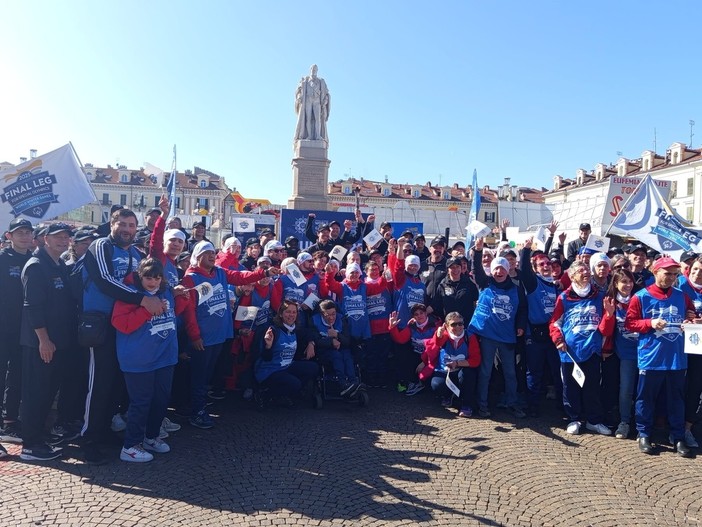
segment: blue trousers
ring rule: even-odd
[[[517,399],[517,385],[515,359],[515,344],[500,342],[482,337],[480,339],[481,361],[478,374],[478,403],[481,408],[488,406],[488,392],[495,356],[497,355],[501,361],[505,384],[505,402],[508,407],[516,405]]]
[[[338,350],[330,349],[319,350],[320,359],[324,361],[330,362],[334,371],[334,375],[341,381],[347,379],[350,381],[355,382],[358,380],[356,374],[352,351],[342,348]]]
[[[475,391],[476,381],[478,374],[478,367],[462,367],[450,373],[450,378],[460,390],[460,401],[461,407],[467,406],[473,408],[475,401]],[[431,389],[443,396],[448,398],[452,393],[446,384],[446,372],[440,371],[435,371],[431,379]]]
[[[540,405],[544,392],[543,379],[545,371],[550,371],[557,391],[560,392],[562,388],[560,385],[560,361],[559,356],[554,344],[550,341],[536,341],[529,337],[526,341],[527,391],[527,399],[529,407],[533,409],[538,409]]]
[[[124,448],[129,448],[142,442],[145,437],[151,439],[158,437],[160,430],[161,423],[166,414],[171,392],[174,366],[168,366],[153,371],[136,373],[125,372],[124,376],[130,400],[127,416],[127,427],[125,433]]]
[[[317,363],[313,361],[303,361],[293,360],[291,364],[285,369],[273,373],[261,383],[261,387],[267,389],[272,396],[293,396],[298,394],[306,384],[316,378],[319,371],[319,367]]]
[[[620,359],[619,400],[619,404],[620,422],[628,422],[631,420],[634,395],[637,385],[638,377],[638,368],[636,359]]]
[[[582,389],[572,375],[575,363],[567,362],[561,362],[561,377],[563,384],[563,403],[565,411],[571,421],[581,421],[585,419],[592,424],[600,424],[603,420],[603,414],[600,396],[600,370],[601,356],[594,354],[585,361],[576,363],[584,371],[585,379]]]
[[[666,403],[666,411],[670,428],[670,433],[675,441],[684,440],[685,404],[685,384],[686,370],[640,370],[639,374],[636,404],[636,428],[640,437],[649,437],[653,426],[657,399],[661,391],[664,390]]]
[[[212,377],[218,358],[222,349],[223,343],[220,343],[208,346],[203,350],[192,350],[190,363],[191,371],[191,397],[192,415],[195,416],[205,408],[207,392],[207,384]]]

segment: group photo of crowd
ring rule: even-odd
[[[184,228],[165,195],[140,227],[134,211],[115,205],[107,224],[76,228],[63,222],[38,227],[20,217],[8,224],[0,256],[0,388],[2,408],[1,443],[21,444],[21,460],[46,462],[62,456],[62,445],[77,444],[85,462],[99,465],[113,460],[109,439],[120,433],[122,462],[148,462],[171,451],[167,438],[185,427],[206,431],[218,425],[209,410],[210,401],[239,396],[262,412],[305,405],[321,408],[327,399],[369,406],[375,390],[396,390],[410,404],[413,396],[429,394],[458,419],[491,419],[498,410],[526,423],[541,416],[546,399],[559,403],[566,434],[594,433],[632,442],[643,455],[659,450],[651,440],[653,428],[665,427],[675,454],[689,458],[698,445],[692,430],[699,418],[702,387],[702,356],[685,353],[685,325],[702,322],[702,256],[688,250],[677,260],[631,239],[600,253],[586,244],[592,230],[588,222],[580,225],[578,238],[568,241],[555,221],[546,226],[545,245],[529,237],[518,244],[506,237],[508,222],[502,222],[490,247],[484,237],[467,243],[394,230],[388,221],[375,226],[375,215],[363,216],[359,209],[344,222],[318,223],[310,213],[304,241],[292,236],[282,240],[268,227],[242,241],[234,233],[212,242],[202,222]],[[0,458],[10,455],[0,444]]]

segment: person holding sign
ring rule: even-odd
[[[210,429],[215,425],[205,408],[207,390],[206,386],[213,374],[216,362],[225,341],[233,337],[232,314],[227,285],[242,285],[255,282],[267,276],[277,275],[280,271],[273,267],[264,270],[260,268],[253,272],[225,270],[215,265],[216,258],[215,247],[209,242],[203,241],[195,245],[191,257],[191,264],[182,281],[182,285],[189,291],[191,301],[185,313],[186,327],[192,344],[191,365],[191,402],[192,408],[190,424],[200,429]],[[199,293],[196,287],[207,287],[209,295],[205,295],[201,288]],[[194,319],[196,324],[186,323]]]
[[[472,417],[474,404],[476,381],[481,360],[480,346],[476,336],[467,334],[465,330],[463,317],[458,312],[451,312],[446,317],[445,323],[437,328],[435,333],[431,339],[427,341],[426,348],[421,357],[422,361],[417,368],[421,379],[431,379],[430,384],[433,391],[438,392],[442,395],[442,406],[447,407],[452,406],[454,396],[459,402],[459,417]]]
[[[316,303],[327,296],[327,288],[324,282],[316,272],[314,268],[314,258],[309,252],[300,252],[296,259],[289,259],[292,265],[286,265],[281,268],[284,272],[274,284],[274,288],[271,297],[271,305],[274,310],[278,309],[281,304],[282,300],[289,300],[294,302],[305,311],[310,311],[310,302],[306,302],[310,296],[315,295],[312,299]]]
[[[685,442],[685,380],[688,363],[684,350],[684,335],[681,325],[695,319],[695,307],[688,295],[674,287],[680,268],[679,263],[668,256],[657,259],[652,268],[654,283],[637,292],[630,301],[625,318],[625,329],[639,333],[637,352],[639,375],[635,410],[639,450],[647,455],[655,452],[650,440],[657,400],[662,390],[665,390],[667,416],[670,428],[670,438],[679,456],[688,457],[692,454]]]
[[[600,396],[600,370],[602,338],[606,323],[603,316],[605,309],[609,318],[614,317],[615,305],[613,298],[604,299],[604,294],[592,286],[590,267],[583,262],[576,262],[568,268],[568,274],[571,280],[571,286],[558,296],[550,323],[550,336],[559,352],[561,363],[561,377],[563,381],[563,406],[571,422],[566,427],[567,434],[576,435],[580,433],[583,419],[588,430],[604,435],[611,435],[611,430],[603,424],[603,413]]]

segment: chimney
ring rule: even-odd
[[[30,149],[30,159],[35,159],[37,156],[37,150],[35,149]]]

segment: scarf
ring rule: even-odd
[[[579,297],[584,298],[590,293],[591,289],[591,283],[587,283],[586,286],[581,288],[574,283],[572,283],[571,288]]]

